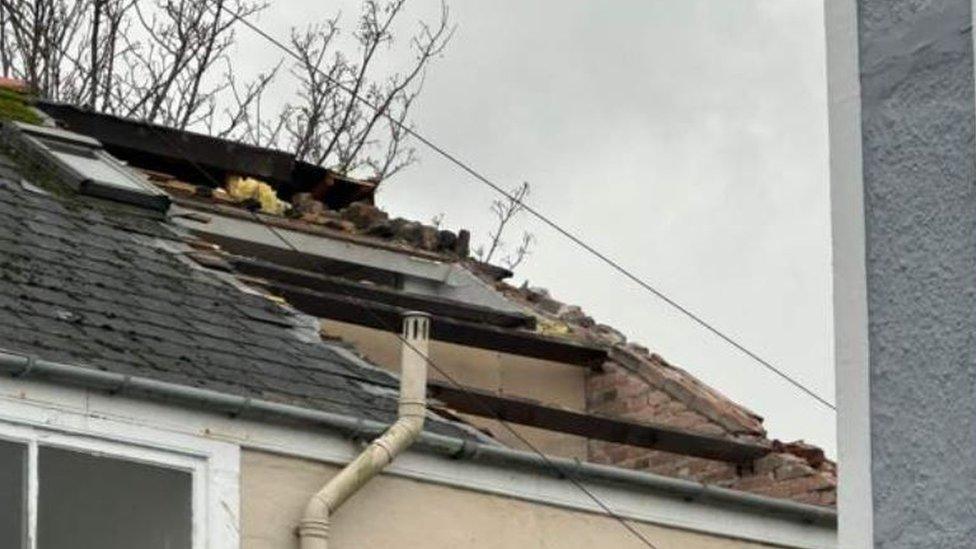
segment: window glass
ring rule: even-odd
[[[27,449],[26,445],[0,440],[0,547],[15,549],[27,549],[26,538],[26,479]]]
[[[137,191],[145,192],[146,188],[132,180],[133,179],[100,158],[92,150],[60,143],[55,141],[46,141],[47,145],[60,160],[73,168],[87,178]]]
[[[38,458],[38,549],[98,548],[103,549],[191,549],[192,476],[188,472],[52,447],[40,447]]]

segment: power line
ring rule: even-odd
[[[371,315],[386,331],[394,334],[403,345],[424,358],[427,364],[451,383],[466,398],[473,402],[486,413],[497,421],[518,440],[542,459],[544,463],[561,477],[566,478],[609,516],[618,522],[649,549],[659,549],[623,517],[618,515],[605,503],[569,472],[560,467],[502,418],[500,414],[482,400],[480,396],[472,394],[449,374],[409,342],[395,327],[389,326],[381,316],[366,306],[361,308]],[[175,150],[179,150],[177,155],[187,162],[219,188],[220,184],[213,176],[194,161],[187,158],[179,143],[171,139],[162,132],[157,131],[151,123],[146,124],[157,137],[163,138]],[[286,246],[303,259],[306,255],[272,226],[264,221],[256,212],[252,211],[251,216]],[[343,289],[339,290],[348,297],[355,297]]]
[[[355,99],[381,115],[408,135],[414,138],[477,180],[522,208],[536,218],[622,275],[684,315],[700,326],[738,350],[815,400],[832,410],[836,411],[835,405],[782,370],[749,349],[688,308],[680,304],[660,290],[633,273],[616,260],[587,243],[568,229],[564,228],[549,217],[521,200],[479,172],[456,156],[390,115],[383,109],[360,95],[356,91],[319,68],[315,67],[316,72]],[[229,15],[294,59],[301,61],[301,57],[286,45],[231,9],[225,8]]]
[[[439,367],[426,355],[422,353],[400,334],[399,330],[389,327],[379,315],[367,307],[362,308],[375,317],[387,331],[394,333],[399,340],[411,350],[424,358],[426,363],[443,376],[467,398],[469,398],[496,420],[528,448],[542,459],[544,463],[561,477],[565,478],[581,491],[609,516],[617,521],[629,532],[650,549],[659,549],[623,518],[612,511],[612,509],[588,489],[569,472],[561,468],[504,420],[499,413],[482,401],[481,397],[467,392],[464,387],[445,371]],[[171,139],[163,132],[157,131],[153,122],[144,120],[146,127],[154,134],[168,143],[172,149],[180,151],[176,154],[190,164],[215,186],[219,188],[222,184],[197,163],[187,157],[179,143]],[[255,212],[251,212],[254,219],[278,238],[288,247],[299,254],[299,257],[305,257],[299,250],[270,225],[264,222]],[[235,18],[241,19],[235,12]],[[346,297],[354,297],[349,293]]]

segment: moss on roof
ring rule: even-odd
[[[29,104],[29,98],[25,95],[9,89],[0,88],[0,120],[10,120],[34,124],[39,124],[42,120]]]

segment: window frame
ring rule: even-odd
[[[21,153],[29,156],[32,162],[56,173],[58,177],[75,188],[80,194],[131,204],[165,214],[170,206],[171,200],[167,194],[150,183],[146,178],[106,151],[98,141],[83,135],[56,128],[51,128],[19,122],[3,122],[3,131],[9,143]],[[123,178],[127,179],[133,188],[124,187],[110,181],[102,180],[84,173],[58,156],[59,152],[63,154],[73,154],[80,157],[87,156],[91,160],[100,162]],[[75,150],[71,153],[58,147]]]
[[[208,497],[209,487],[213,476],[209,470],[207,456],[164,449],[142,444],[134,444],[86,434],[73,433],[31,425],[15,424],[0,419],[0,439],[17,444],[24,444],[27,449],[27,483],[26,504],[28,549],[37,549],[37,517],[39,489],[38,466],[39,448],[52,447],[134,462],[147,465],[179,470],[191,474],[191,529],[192,549],[203,549],[216,546],[211,542],[213,534]]]

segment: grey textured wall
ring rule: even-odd
[[[862,98],[862,129],[868,294],[875,547],[976,547],[976,194],[974,190],[974,94],[971,0],[859,0],[859,21]]]

